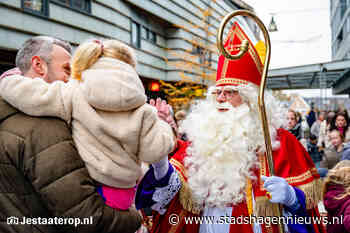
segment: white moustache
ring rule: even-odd
[[[233,108],[233,106],[229,103],[228,102],[220,103],[216,102],[216,108],[219,109],[225,109],[232,110]]]

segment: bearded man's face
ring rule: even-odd
[[[224,87],[217,87],[213,93],[215,97],[218,111],[223,112],[230,110],[233,107],[237,107],[243,104],[243,100],[239,92],[231,87],[227,87],[223,86]]]

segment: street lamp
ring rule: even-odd
[[[269,25],[268,30],[270,32],[274,32],[278,31],[276,23],[275,23],[273,15],[272,16],[271,21]]]

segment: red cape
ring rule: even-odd
[[[309,155],[305,149],[295,137],[287,131],[283,129],[279,129],[277,133],[278,140],[280,141],[280,148],[273,152],[273,156],[275,175],[285,178],[290,184],[304,191],[306,198],[306,206],[310,216],[319,216],[317,208],[317,204],[321,197],[320,186],[320,178],[314,165]],[[176,233],[195,233],[199,231],[199,224],[185,224],[185,217],[195,216],[199,216],[195,210],[191,206],[191,200],[184,200],[188,196],[182,193],[187,191],[181,189],[180,191],[170,203],[166,213],[163,216],[154,211],[151,233],[163,233],[167,232]],[[260,155],[259,159],[261,167],[256,173],[258,180],[253,183],[254,195],[256,205],[262,205],[261,209],[266,211],[266,216],[268,216],[269,202],[266,195],[266,191],[262,187],[263,183],[259,180],[261,175],[269,176],[267,161],[265,155]],[[179,141],[176,153],[171,157],[170,161],[177,171],[184,186],[187,186],[186,170],[184,164],[184,158],[187,156],[186,149],[190,143]],[[249,216],[246,202],[242,202],[233,208],[232,216]],[[247,224],[230,225],[230,232],[236,232],[253,233],[251,225]],[[276,224],[270,228],[262,227],[263,233],[271,232],[276,233],[278,232]],[[326,232],[324,226],[314,224],[315,233],[321,233]],[[169,219],[175,214],[178,216],[180,221],[174,225],[169,224]]]

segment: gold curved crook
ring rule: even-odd
[[[242,41],[240,52],[236,55],[232,55],[227,52],[223,45],[222,40],[224,28],[228,21],[232,18],[239,15],[251,17],[257,24],[263,33],[266,46],[266,53],[263,72],[259,92],[259,99],[258,101],[260,114],[262,122],[265,141],[266,150],[269,167],[270,175],[274,175],[274,169],[272,157],[272,151],[271,140],[269,130],[264,102],[264,89],[265,91],[267,73],[269,64],[271,51],[270,50],[271,45],[270,44],[270,38],[268,32],[266,28],[260,19],[253,13],[249,11],[245,10],[238,10],[232,12],[225,16],[220,25],[217,36],[217,44],[218,48],[226,58],[233,60],[238,59],[244,55],[245,51],[244,52],[245,44],[249,42]]]
[[[264,89],[265,91],[267,73],[270,60],[270,56],[271,52],[270,47],[271,47],[269,34],[266,28],[260,19],[253,13],[249,11],[245,10],[238,10],[232,12],[225,16],[220,24],[219,29],[217,35],[217,46],[222,55],[231,60],[235,60],[240,58],[247,52],[249,44],[248,40],[243,40],[241,44],[239,53],[235,55],[229,54],[224,47],[222,40],[224,28],[229,20],[234,17],[239,15],[246,16],[250,17],[256,22],[260,29],[263,33],[266,46],[266,53],[264,65],[261,82],[259,90],[259,95],[258,104],[259,108],[260,116],[262,123],[264,136],[266,149],[266,155],[269,167],[270,176],[274,175],[274,167],[272,151],[272,147],[270,135],[266,113],[264,99]],[[274,211],[277,216],[281,216],[281,209],[279,205],[274,205]],[[284,232],[284,226],[279,223],[279,232],[282,233]]]
[[[247,52],[249,47],[249,43],[248,40],[244,39],[241,44],[239,50],[241,51],[235,55],[233,55],[227,52],[222,42],[223,40],[223,35],[224,29],[228,21],[235,16],[240,14],[240,11],[235,11],[230,14],[226,15],[220,24],[219,29],[217,35],[217,46],[221,54],[227,58],[231,60],[235,60],[240,58]]]

